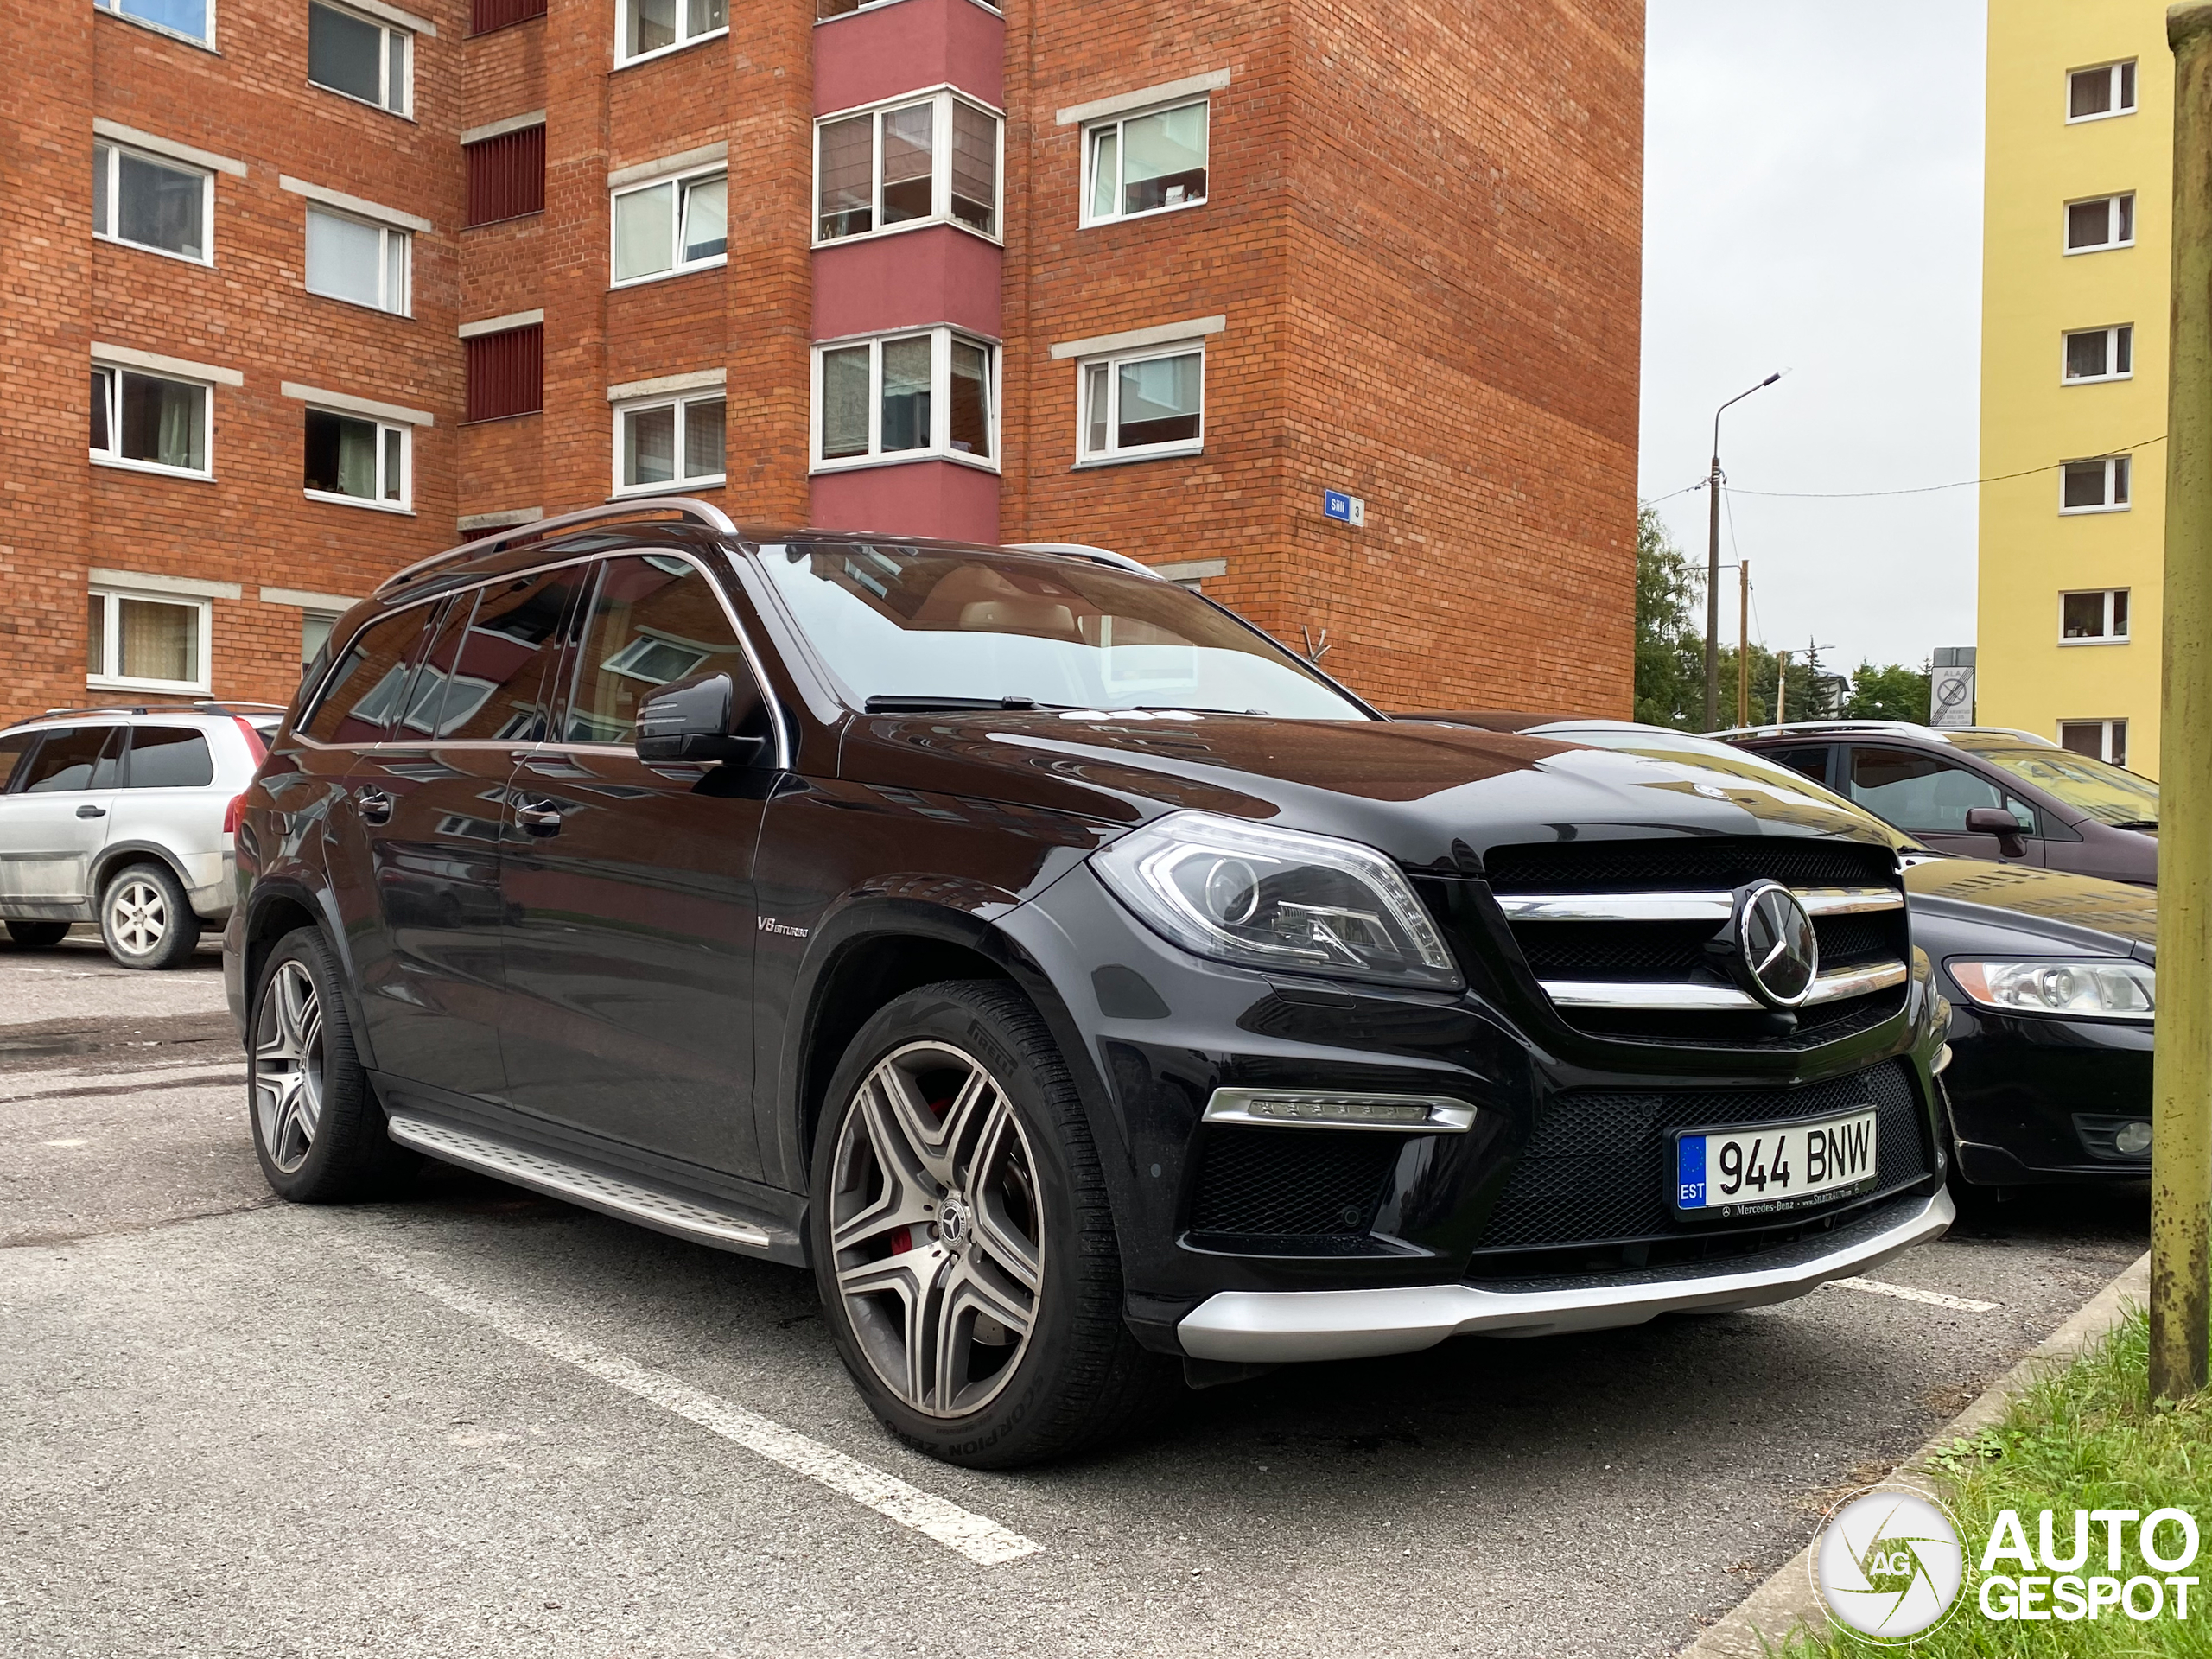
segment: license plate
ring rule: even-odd
[[[1878,1116],[1872,1107],[1849,1114],[1786,1123],[1684,1131],[1677,1133],[1674,1203],[1678,1212],[1714,1215],[1758,1214],[1783,1210],[1871,1184],[1878,1166]]]

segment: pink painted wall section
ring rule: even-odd
[[[948,461],[921,461],[813,476],[810,523],[823,529],[855,530],[998,544],[999,539],[999,475]]]
[[[1003,107],[1003,21],[975,0],[895,0],[889,3],[819,23],[813,35],[816,113],[824,114],[866,105],[925,86],[949,84],[995,107]]]
[[[946,225],[817,248],[813,256],[814,338],[823,340],[927,324],[952,323],[996,339],[1001,334],[1002,252],[996,245]]]

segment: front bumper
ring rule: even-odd
[[[2149,1175],[2150,1159],[2119,1157],[2084,1139],[2076,1119],[2153,1120],[2154,1031],[2149,1024],[2008,1015],[1974,1007],[1954,993],[1953,1062],[1942,1078],[1962,1179],[1974,1185],[2008,1185],[2057,1181],[2140,1181]]]
[[[1947,1189],[1898,1200],[1834,1232],[1808,1237],[1758,1257],[1744,1258],[1725,1273],[1688,1268],[1516,1289],[1465,1283],[1301,1292],[1224,1291],[1212,1295],[1179,1323],[1176,1333],[1191,1357],[1244,1364],[1352,1358],[1419,1351],[1460,1334],[1531,1336],[1633,1325],[1669,1312],[1724,1312],[1789,1300],[1833,1280],[1859,1274],[1947,1231],[1956,1214]]]

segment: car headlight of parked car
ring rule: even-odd
[[[1457,990],[1463,981],[1428,913],[1394,863],[1370,847],[1332,837],[1282,830],[1205,813],[1184,811],[1134,830],[1102,851],[1094,861],[1108,887],[1154,930],[1192,953],[1245,966]]]
[[[1954,980],[1974,1002],[1998,1010],[2097,1019],[2150,1019],[2155,1012],[2154,969],[2129,958],[2088,958],[2062,961],[1954,961],[1947,964]]]

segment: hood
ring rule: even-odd
[[[1895,836],[1860,810],[1790,781],[1554,741],[1416,721],[1311,721],[1236,715],[1021,711],[1000,714],[859,715],[849,721],[841,748],[839,775],[856,783],[987,798],[1130,825],[1177,809],[1201,810],[1363,841],[1413,868],[1473,874],[1489,847],[1580,839],[1774,836],[1837,839],[1890,849]]]
[[[1963,858],[1936,857],[1912,864],[1904,874],[1914,917],[1999,926],[2050,941],[2054,947],[2133,955],[2151,961],[2155,954],[2157,896],[2153,889],[2068,873]]]

